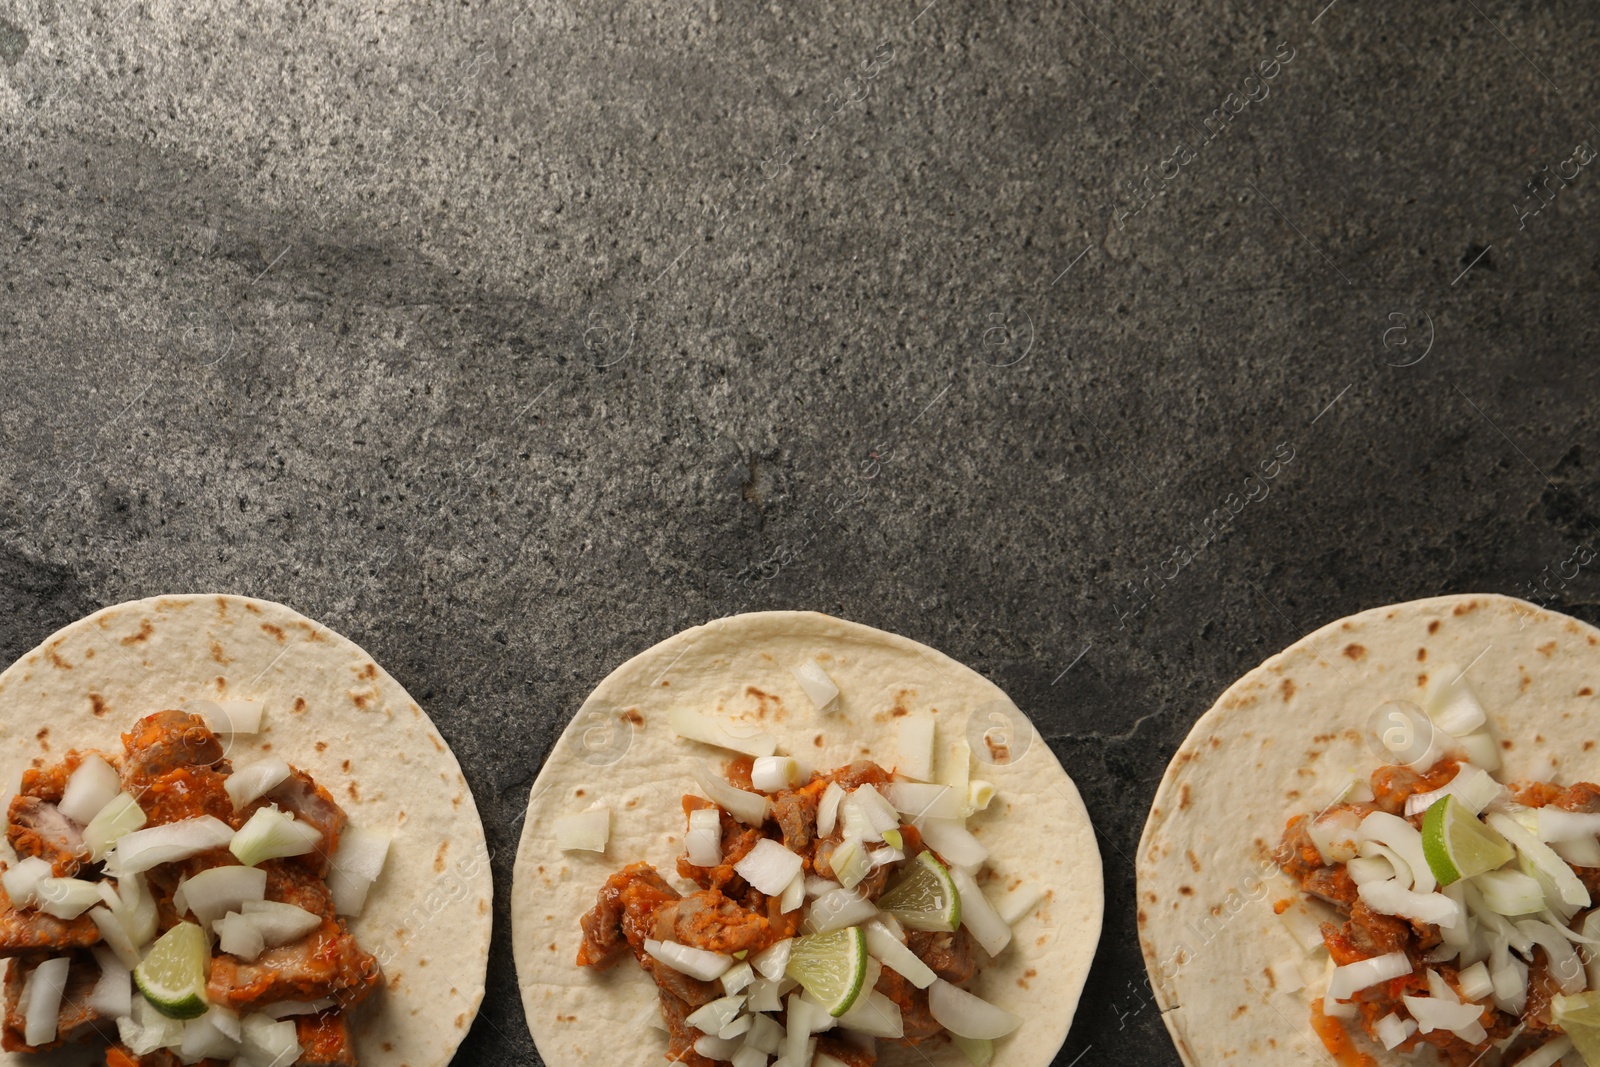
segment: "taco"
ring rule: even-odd
[[[678,634],[625,663],[599,684],[558,741],[533,787],[513,881],[513,945],[528,1024],[546,1064],[562,1067],[603,1061],[780,1067],[996,1063],[1040,1067],[1056,1056],[1070,1025],[1100,933],[1103,903],[1100,860],[1090,822],[1075,786],[1024,715],[991,683],[960,663],[907,639],[812,612],[763,612],[725,618]]]
[[[1500,595],[1456,595],[1378,608],[1326,625],[1246,674],[1199,720],[1173,760],[1158,790],[1138,853],[1138,926],[1156,1001],[1185,1064],[1197,1067],[1246,1062],[1282,1063],[1507,1065],[1600,1064],[1600,776],[1595,711],[1600,685],[1600,631],[1574,619]]]
[[[83,1063],[151,1067],[195,1062],[261,1067],[328,1065],[444,1067],[467,1031],[483,997],[492,892],[483,831],[460,767],[430,720],[397,682],[351,641],[279,604],[229,595],[181,595],[115,605],[61,629],[0,675],[0,781],[5,783],[6,842],[0,849],[0,951],[4,967],[0,1065]]]

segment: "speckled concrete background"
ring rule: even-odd
[[[1300,4],[903,4],[742,6],[710,3],[193,6],[162,0],[0,0],[0,434],[0,651],[7,659],[95,606],[168,590],[231,590],[285,601],[363,642],[429,709],[461,757],[485,815],[502,895],[528,787],[559,725],[616,662],[691,623],[749,608],[812,607],[911,635],[985,670],[1031,712],[1078,782],[1103,833],[1109,900],[1105,938],[1080,1018],[1057,1063],[1177,1063],[1143,983],[1134,936],[1131,855],[1155,781],[1188,726],[1231,678],[1325,620],[1382,602],[1469,589],[1520,593],[1597,620],[1592,451],[1596,341],[1596,21],[1585,3]],[[537,1063],[520,1016],[502,910],[487,1005],[458,1063]]]

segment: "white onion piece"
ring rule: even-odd
[[[936,738],[936,723],[932,716],[924,714],[912,714],[901,718],[897,726],[898,742],[898,758],[895,769],[898,774],[924,783],[933,779],[933,761]]]
[[[218,939],[220,951],[252,962],[266,950],[265,939],[259,927],[240,913],[231,913],[218,920],[213,927]]]
[[[173,901],[180,913],[189,912],[205,926],[215,922],[230,912],[239,911],[246,901],[262,901],[265,897],[267,874],[263,869],[239,866],[223,866],[209,869],[180,881]]]
[[[1407,798],[1404,813],[1408,817],[1427,810],[1434,802],[1446,795],[1452,795],[1476,816],[1505,794],[1504,787],[1485,771],[1469,763],[1462,763],[1455,778],[1441,788],[1429,792],[1413,794]]]
[[[745,1044],[735,1053],[730,1061],[731,1067],[768,1067],[768,1055],[755,1047]]]
[[[1460,910],[1465,920],[1440,929],[1442,944],[1453,950],[1453,955],[1470,946],[1472,941],[1473,927],[1470,914],[1467,909],[1465,888],[1458,879],[1456,883],[1442,888],[1439,892],[1455,903]]]
[[[1574,840],[1549,841],[1550,847],[1565,861],[1574,866],[1589,868],[1600,868],[1600,841],[1593,838],[1582,838]]]
[[[810,1032],[811,1007],[798,992],[787,997],[787,1029],[785,1038],[783,1060],[790,1064],[802,1066],[809,1063],[813,1045]],[[817,1014],[827,1014],[818,1009]]]
[[[337,1005],[337,1001],[332,998],[324,998],[316,1001],[281,1001],[266,1005],[259,1009],[261,1013],[278,1020],[299,1015],[317,1014]],[[659,1019],[659,1007],[652,1003],[649,1010]]]
[[[180,1057],[186,1062],[197,1062],[202,1059],[229,1060],[239,1052],[239,1042],[237,1038],[230,1038],[222,1029],[223,1025],[214,1021],[214,1015],[228,1010],[213,1006],[205,1016],[187,1022],[184,1027],[183,1038],[179,1048]],[[231,1024],[239,1026],[238,1018],[234,1016]]]
[[[707,1033],[716,1033],[733,1022],[744,1006],[745,996],[729,995],[711,1001],[697,1009],[684,1018],[688,1025]]]
[[[1590,989],[1600,989],[1600,952],[1589,952],[1587,962],[1588,984]],[[1591,938],[1600,938],[1600,910],[1595,910],[1585,917],[1581,929],[1584,935]]]
[[[1506,869],[1484,872],[1472,879],[1473,886],[1481,896],[1483,908],[1498,915],[1515,916],[1536,914],[1545,908],[1545,891],[1534,877],[1519,871]]]
[[[131,970],[139,965],[142,959],[142,954],[126,928],[116,915],[103,906],[90,909],[87,914],[96,925],[106,945],[111,948],[121,962]]]
[[[24,994],[21,998],[25,1013],[24,1037],[27,1044],[35,1047],[56,1041],[61,1002],[68,978],[71,960],[65,956],[40,963],[26,978]]]
[[[813,898],[822,896],[838,888],[838,884],[835,880],[815,875],[808,874],[805,879],[805,893],[807,898]]]
[[[669,941],[646,940],[645,949],[648,954],[663,964],[679,972],[704,981],[711,981],[721,977],[735,962],[733,957]]]
[[[121,874],[143,873],[161,864],[186,859],[205,851],[231,844],[235,836],[231,827],[213,816],[207,815],[126,833],[115,845],[116,869]]]
[[[753,757],[770,756],[776,752],[777,739],[774,735],[725,724],[687,708],[675,707],[668,712],[669,727],[680,737],[731,750]]]
[[[959,738],[947,743],[936,773],[938,783],[949,786],[957,796],[967,795],[970,777],[971,761],[970,745],[963,739]]]
[[[235,768],[225,782],[224,786],[236,810],[240,810],[286,781],[292,773],[290,765],[279,757],[268,757],[258,761]]]
[[[1593,841],[1600,833],[1600,813],[1578,812],[1547,806],[1534,810],[1538,838],[1544,842],[1586,840]]]
[[[201,699],[190,702],[186,709],[193,713],[202,715],[215,733],[225,735],[259,733],[264,708],[259,702],[244,700],[231,700],[216,702]]]
[[[965,867],[978,867],[987,859],[989,854],[985,846],[958,820],[925,819],[916,824],[923,837],[924,842],[950,864]]]
[[[777,1012],[782,1010],[782,994],[787,991],[785,987],[793,988],[793,980],[781,977],[776,979],[757,979],[748,989],[747,998],[750,1009],[755,1012]]]
[[[967,810],[964,814],[970,814],[980,811],[986,810],[996,795],[996,787],[993,783],[979,779],[972,779],[969,783]]]
[[[322,834],[314,825],[297,821],[292,813],[270,806],[257,810],[231,839],[229,849],[240,862],[247,866],[254,866],[269,859],[286,858],[310,853],[321,843]]]
[[[82,836],[92,862],[98,862],[105,859],[112,849],[122,838],[144,826],[148,821],[148,817],[133,796],[125,792],[117,795],[100,810],[85,828]]]
[[[1528,966],[1521,960],[1501,950],[1499,954],[1503,957],[1489,969],[1494,988],[1494,1004],[1500,1009],[1519,1016],[1526,1006],[1528,990]]]
[[[960,819],[964,817],[964,808],[968,798],[964,789],[960,794],[949,785],[902,782],[892,782],[885,785],[884,792],[889,803],[899,812],[914,820],[925,818]]]
[[[1460,905],[1445,895],[1434,892],[1418,892],[1406,889],[1395,881],[1383,882],[1370,882],[1358,887],[1358,896],[1372,909],[1383,914],[1398,916],[1424,923],[1432,923],[1441,927],[1454,926],[1463,922],[1464,912]]]
[[[326,881],[338,915],[355,916],[362,912],[370,890],[383,871],[393,835],[392,831],[346,826],[340,836],[338,845],[331,859]]]
[[[1342,921],[1335,910],[1324,902],[1298,894],[1293,902],[1279,917],[1291,935],[1304,952],[1311,953],[1325,947],[1321,932],[1321,923],[1333,921]]]
[[[243,1017],[241,1021],[241,1052],[246,1059],[254,1063],[282,1066],[295,1063],[300,1058],[303,1051],[297,1040],[297,1029],[293,1021],[277,1021],[259,1012]]]
[[[781,756],[761,756],[754,760],[751,777],[753,786],[761,792],[771,793],[794,788],[800,780],[800,770],[798,762],[793,757]]]
[[[759,827],[765,822],[770,811],[770,802],[766,797],[734,787],[725,780],[708,763],[696,762],[691,767],[691,772],[696,782],[709,799],[740,821],[752,826]]]
[[[56,806],[67,817],[81,826],[86,826],[105,806],[122,792],[120,776],[110,764],[98,755],[89,754],[69,778],[62,799]]]
[[[803,906],[805,899],[805,874],[798,872],[783,892],[779,901],[779,909],[781,914],[788,914]]]
[[[853,1033],[894,1040],[900,1039],[904,1034],[903,1018],[899,1006],[885,995],[869,987],[865,987],[851,1008],[838,1018],[838,1025]]]
[[[1554,1067],[1573,1050],[1574,1046],[1570,1038],[1564,1035],[1552,1040],[1516,1062],[1515,1067]]]
[[[1023,918],[1032,913],[1045,896],[1045,887],[1036,883],[1023,883],[1011,892],[996,906],[996,910],[1004,921],[1013,926]]]
[[[1481,961],[1458,971],[1458,981],[1461,987],[1461,996],[1467,1001],[1479,1001],[1488,999],[1493,994],[1493,985],[1486,964]]]
[[[1551,879],[1563,902],[1577,908],[1589,907],[1591,902],[1588,892],[1571,868],[1542,841],[1514,818],[1499,812],[1491,812],[1484,818],[1495,829],[1535,867]]]
[[[1380,983],[1411,974],[1413,970],[1412,964],[1404,952],[1394,952],[1385,955],[1357,961],[1334,968],[1328,984],[1326,1000],[1348,1001],[1354,993]]]
[[[851,792],[850,797],[857,804],[872,828],[880,834],[897,829],[902,823],[894,806],[871,784],[864,784]]]
[[[831,836],[836,826],[839,808],[847,793],[835,782],[830,782],[819,801],[817,821],[818,838],[824,838]]]
[[[930,968],[904,943],[879,922],[869,921],[863,927],[868,952],[886,966],[909,981],[918,988],[927,989],[937,978],[936,973]]]
[[[862,923],[874,917],[878,913],[875,905],[853,890],[840,887],[825,894],[813,901],[804,924],[807,933],[825,933]]]
[[[1367,815],[1361,822],[1360,833],[1362,838],[1384,845],[1396,852],[1409,865],[1412,883],[1411,888],[1422,894],[1432,893],[1437,884],[1424,857],[1420,832],[1402,818],[1385,812],[1377,811]]]
[[[859,838],[847,836],[829,855],[829,866],[836,876],[841,886],[847,889],[852,889],[862,881],[871,868],[870,860],[865,848]]]
[[[1482,1029],[1478,1021],[1484,1008],[1476,1004],[1466,1004],[1437,998],[1406,995],[1401,999],[1417,1022],[1419,1031],[1425,1034],[1442,1028],[1463,1037],[1463,1031],[1470,1032],[1471,1026],[1478,1025]],[[1480,1037],[1474,1041],[1482,1041]]]
[[[802,689],[818,709],[825,709],[839,696],[839,689],[822,667],[814,661],[807,661],[791,668],[791,672]]]
[[[1451,665],[1440,664],[1431,671],[1433,681],[1426,696],[1426,710],[1435,725],[1445,733],[1455,737],[1465,736],[1483,726],[1487,718],[1483,708],[1462,671]]]
[[[1361,815],[1355,811],[1347,808],[1341,808],[1319,818],[1313,819],[1306,829],[1307,835],[1317,849],[1324,864],[1346,863],[1357,857],[1357,838],[1361,825]]]
[[[558,816],[553,820],[553,829],[558,849],[565,851],[587,851],[604,853],[608,844],[611,812],[608,806],[599,806],[588,811]]]
[[[692,865],[703,867],[715,867],[722,861],[720,811],[716,808],[701,808],[688,813],[688,827],[685,840],[687,858]]]
[[[1374,1027],[1375,1035],[1386,1050],[1392,1050],[1409,1038],[1417,1029],[1416,1021],[1409,1019],[1402,1019],[1398,1014],[1392,1013],[1379,1020]]]
[[[1569,995],[1580,992],[1586,987],[1587,977],[1583,965],[1571,943],[1552,925],[1536,920],[1521,920],[1514,925],[1531,941],[1545,950],[1550,975],[1555,978],[1562,993]]]
[[[41,881],[53,876],[53,866],[42,858],[29,856],[18,861],[0,876],[0,882],[13,906],[20,910],[37,906],[37,890]]]
[[[721,980],[725,993],[729,995],[740,993],[756,980],[755,971],[749,960],[743,960],[738,962],[721,976]]]
[[[745,1035],[751,1027],[753,1017],[747,1014],[739,1016],[716,1033],[719,1038],[731,1040]]]
[[[260,900],[243,902],[242,915],[260,930],[268,948],[291,943],[306,936],[321,926],[323,920],[319,915],[285,902]]]
[[[1414,883],[1410,864],[1391,848],[1373,841],[1362,841],[1359,846],[1361,858],[1386,860],[1394,872],[1394,877],[1402,886],[1411,887]]]
[[[1346,869],[1352,880],[1357,886],[1374,881],[1394,880],[1398,876],[1395,867],[1383,856],[1364,857],[1359,856],[1346,862]]]
[[[132,1014],[132,983],[131,972],[107,945],[94,945],[91,950],[100,970],[100,976],[86,1000],[86,1005],[104,1018],[111,1019]]]
[[[961,923],[991,958],[996,956],[1012,941],[1012,928],[994,909],[971,874],[959,867],[950,868],[951,877],[958,890],[960,901]],[[967,1036],[984,1036],[976,1034]]]
[[[1021,1024],[1021,1018],[939,978],[928,988],[929,1012],[947,1031],[963,1037],[992,1040],[1009,1034]]]
[[[784,1034],[784,1028],[774,1020],[762,1014],[757,1014],[752,1017],[752,1025],[744,1041],[746,1047],[768,1055],[775,1055],[781,1050]],[[752,1009],[760,1011],[751,1004]],[[762,1067],[766,1067],[764,1059]]]
[[[1472,764],[1486,772],[1493,772],[1499,770],[1501,766],[1500,747],[1495,737],[1485,729],[1454,739]]]
[[[758,972],[767,979],[776,981],[784,976],[793,946],[793,938],[786,938],[773,944],[751,957],[750,961]]]
[[[37,906],[39,910],[60,919],[67,920],[75,919],[92,907],[102,904],[102,897],[95,883],[73,878],[46,877],[40,880],[36,888]]]
[[[752,886],[767,896],[776,896],[784,892],[794,878],[802,872],[804,862],[801,857],[772,839],[762,837],[745,856],[734,865],[734,870]]]

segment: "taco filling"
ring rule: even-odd
[[[1464,678],[1454,680],[1449,707],[1392,721],[1383,742],[1393,750],[1399,737],[1425,752],[1410,763],[1380,766],[1366,782],[1354,781],[1324,808],[1291,816],[1273,858],[1300,889],[1301,898],[1278,901],[1276,910],[1309,956],[1298,968],[1310,985],[1313,1028],[1338,1064],[1373,1064],[1350,1040],[1355,1031],[1385,1050],[1406,1054],[1431,1046],[1439,1061],[1453,1065],[1549,1067],[1563,1060],[1600,1067],[1600,823],[1600,784],[1497,779],[1499,749],[1485,727],[1486,718]],[[1273,968],[1280,975],[1295,973],[1293,965]]]
[[[30,1054],[81,1041],[103,1045],[108,1067],[151,1067],[195,1063],[269,1067],[356,1064],[349,1023],[350,1012],[385,983],[380,965],[351,935],[345,917],[358,914],[387,850],[387,836],[351,827],[338,803],[311,776],[276,757],[235,768],[226,757],[223,741],[202,716],[172,709],[145,717],[123,736],[120,752],[73,750],[57,763],[33,760],[7,810],[6,835],[16,857],[0,875],[0,959],[6,959],[0,1049]],[[244,733],[247,722],[224,715],[218,726]]]
[[[989,1063],[994,1042],[1019,1026],[1020,1018],[960,988],[1011,941],[1010,925],[987,900],[976,881],[988,854],[964,823],[992,797],[992,787],[965,781],[967,755],[962,745],[961,783],[917,783],[866,760],[827,772],[807,772],[788,756],[732,758],[719,777],[709,766],[695,774],[707,796],[682,796],[686,832],[675,874],[697,888],[683,893],[647,863],[634,863],[613,874],[600,889],[595,907],[582,916],[578,966],[605,970],[629,954],[657,985],[666,1059],[693,1067],[730,1063],[737,1067],[837,1067],[871,1067],[879,1039],[907,1046],[954,1040],[974,1063]]]

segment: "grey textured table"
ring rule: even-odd
[[[1029,710],[1082,789],[1101,832],[1109,901],[1103,946],[1061,1064],[1178,1062],[1145,989],[1133,925],[1133,851],[1155,783],[1186,728],[1232,678],[1312,627],[1365,606],[1452,591],[1504,590],[1595,619],[1594,430],[1597,21],[1587,4],[1155,3],[770,5],[708,3],[190,6],[166,0],[0,0],[0,434],[0,650],[7,659],[97,605],[169,590],[229,590],[281,600],[357,638],[424,702],[461,758],[486,819],[501,902],[488,999],[459,1064],[537,1063],[517,1000],[503,904],[526,791],[558,728],[597,680],[628,655],[692,623],[750,608],[811,607],[914,636],[988,673]]]

